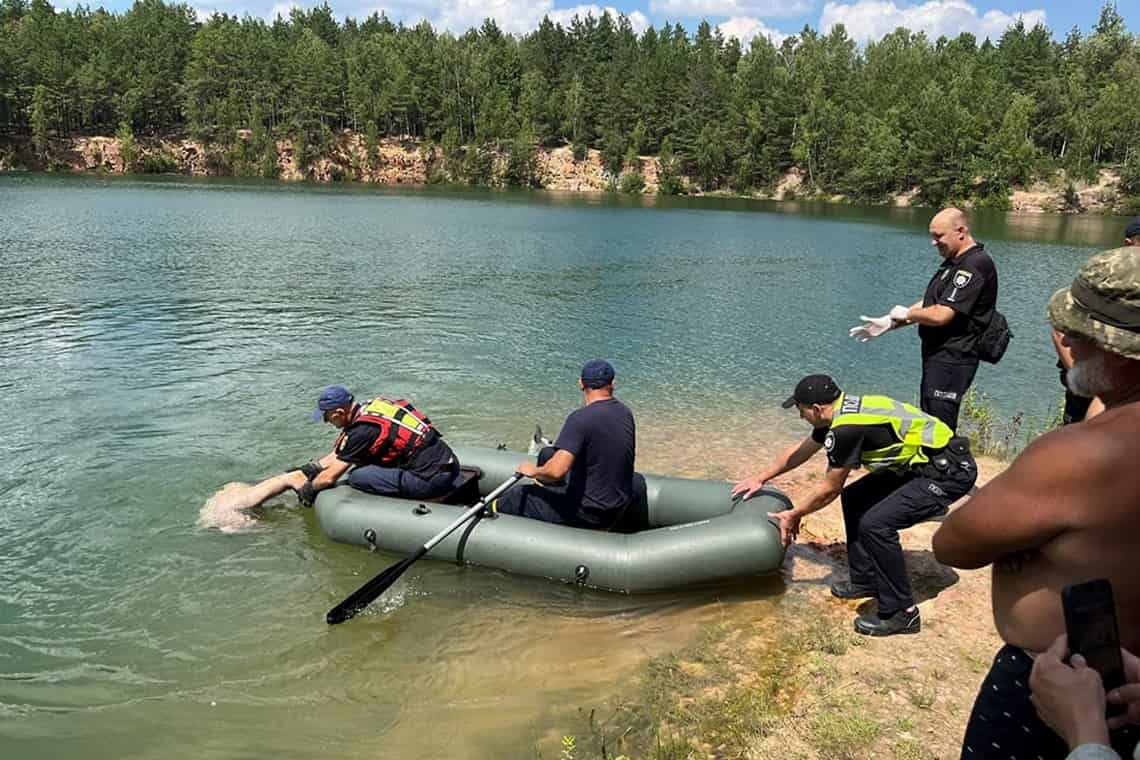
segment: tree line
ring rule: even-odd
[[[745,48],[704,21],[693,35],[676,23],[636,33],[625,16],[577,17],[564,27],[547,19],[526,36],[508,35],[491,19],[459,36],[437,32],[427,21],[408,27],[380,14],[338,22],[327,4],[267,21],[218,13],[200,22],[190,5],[140,0],[122,14],[82,7],[58,12],[45,0],[0,0],[0,133],[30,136],[40,151],[56,136],[115,131],[122,136],[183,132],[224,147],[240,143],[251,166],[269,151],[276,136],[292,138],[306,161],[322,153],[337,130],[350,129],[367,135],[371,147],[381,137],[407,136],[441,148],[455,175],[480,180],[494,152],[512,157],[508,175],[525,185],[534,146],[573,145],[576,157],[595,147],[613,174],[636,171],[638,155],[657,155],[662,192],[681,192],[689,179],[703,190],[729,188],[743,192],[771,187],[791,167],[802,169],[808,189],[872,200],[915,189],[928,204],[957,198],[1002,205],[1013,187],[1064,169],[1069,178],[1091,178],[1106,164],[1121,170],[1124,191],[1140,195],[1140,38],[1129,33],[1115,6],[1106,5],[1088,36],[1075,29],[1059,42],[1048,28],[1015,23],[996,42],[967,34],[934,40],[902,28],[860,48],[840,25],[823,34],[809,27],[777,44],[758,36]]]

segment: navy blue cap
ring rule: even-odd
[[[353,395],[342,385],[331,385],[322,390],[319,396],[317,409],[313,414],[313,421],[321,421],[325,412],[352,404],[354,400]]]
[[[1129,223],[1126,227],[1124,237],[1134,240],[1140,239],[1140,216],[1138,216]]]
[[[581,379],[583,383],[587,388],[596,389],[604,387],[613,382],[615,375],[612,365],[607,361],[598,359],[586,363],[581,370]]]

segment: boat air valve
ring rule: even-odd
[[[377,547],[376,540],[377,536],[375,530],[369,528],[364,531],[364,538],[370,549],[370,551],[376,551]]]
[[[431,509],[424,504],[421,503],[412,509],[413,514],[421,516],[426,515],[431,513]]]
[[[575,578],[577,583],[584,584],[589,577],[590,571],[586,565],[578,565],[575,569]]]

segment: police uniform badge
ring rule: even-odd
[[[966,287],[972,279],[973,273],[969,271],[960,269],[955,272],[953,283],[954,288],[959,289]]]
[[[833,431],[829,431],[826,436],[824,442],[824,446],[827,451],[830,452],[834,449],[835,443],[835,435]]]

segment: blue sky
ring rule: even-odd
[[[1030,25],[1043,20],[1060,39],[1074,24],[1087,31],[1099,15],[1100,0],[871,0],[390,0],[329,0],[337,16],[365,17],[374,11],[384,10],[389,17],[411,23],[427,18],[437,28],[459,33],[489,17],[494,17],[505,30],[518,33],[532,30],[545,14],[564,22],[577,13],[601,13],[603,8],[626,13],[639,31],[649,24],[658,26],[667,21],[679,21],[691,30],[702,17],[745,42],[760,33],[778,42],[784,35],[796,33],[805,23],[823,31],[840,22],[860,41],[877,38],[899,26],[923,30],[933,37],[969,31],[980,37],[996,38],[1019,15]],[[291,5],[310,7],[321,0],[186,0],[204,16],[215,10],[271,18],[278,12],[287,13]],[[1140,0],[1118,1],[1118,8],[1131,29],[1140,28]],[[132,0],[103,0],[104,8],[127,9]],[[89,0],[94,7],[102,4],[97,0]]]

